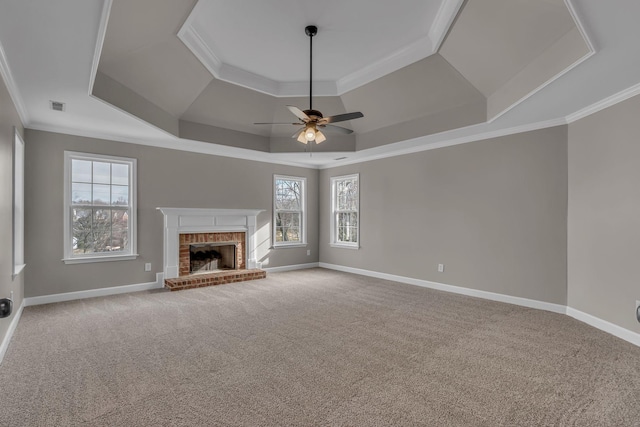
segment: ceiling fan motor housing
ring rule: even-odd
[[[317,119],[319,119],[323,118],[323,116],[321,112],[317,110],[309,109],[310,110],[306,110],[302,111],[309,117],[316,116]]]

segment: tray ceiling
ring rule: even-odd
[[[223,5],[213,0],[59,0],[55,2],[10,0],[0,5],[0,69],[25,127],[258,160],[309,165],[333,165],[430,148],[563,123],[601,107],[593,106],[621,99],[640,85],[640,32],[634,18],[640,14],[640,6],[637,2],[588,0],[477,0],[464,2],[451,26],[448,19],[435,20],[447,23],[435,53],[375,70],[380,61],[362,54],[369,64],[349,75],[368,77],[341,91],[338,74],[315,82],[317,107],[326,115],[362,110],[365,118],[343,124],[356,132],[347,138],[333,136],[315,148],[313,157],[304,154],[305,147],[290,139],[291,130],[280,126],[255,127],[254,121],[288,121],[287,103],[307,108],[306,93],[297,93],[296,84],[306,86],[307,40],[303,26],[314,22],[321,30],[314,42],[314,53],[331,52],[332,46],[322,45],[322,35],[355,29],[359,16],[332,13],[341,3],[297,1],[295,13],[282,6],[290,3],[271,2],[292,34],[299,32],[304,51],[300,63],[304,81],[274,79],[266,68],[261,74],[210,48],[222,64],[217,71],[179,37],[198,5]],[[253,14],[245,2],[236,6],[246,11],[237,27],[249,28],[253,19],[271,20],[268,14]],[[392,14],[367,16],[368,26],[384,29]],[[400,57],[417,44],[404,41],[405,49],[379,55],[384,58]],[[65,113],[50,110],[50,100],[66,102]],[[275,59],[268,64],[292,72],[296,67]],[[402,35],[385,31],[390,43]],[[242,53],[239,39],[232,39],[236,53]],[[397,2],[384,2],[380,5],[391,10]],[[240,71],[237,81],[230,77],[229,71]],[[430,40],[437,39],[431,29],[425,31]],[[269,90],[250,85],[262,81]],[[316,77],[326,72],[314,67]],[[308,17],[306,22],[297,22],[300,16]],[[316,65],[332,65],[330,59]],[[362,53],[376,51],[365,46]]]

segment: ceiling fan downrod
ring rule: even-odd
[[[310,74],[309,83],[309,111],[313,110],[312,105],[312,69],[313,71],[312,42],[313,38],[317,33],[317,27],[313,25],[308,25],[310,26],[305,27],[305,33],[309,36],[310,44],[310,63],[309,76]]]

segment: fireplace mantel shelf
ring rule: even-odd
[[[200,208],[183,208],[161,207],[157,207],[156,209],[161,211],[166,216],[242,216],[256,216],[265,210],[255,209],[222,209]]]

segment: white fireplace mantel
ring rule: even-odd
[[[255,236],[257,225],[257,215],[265,210],[253,209],[216,209],[194,208],[176,208],[158,207],[164,216],[164,279],[175,278],[179,276],[179,234],[184,233],[231,232],[246,231],[246,252],[245,257],[248,269],[261,268],[261,263],[257,262],[256,255],[257,240]]]

